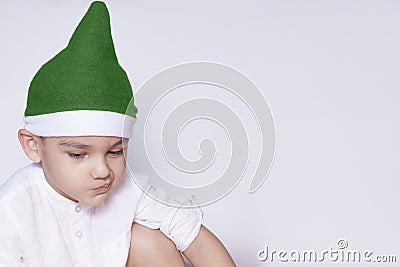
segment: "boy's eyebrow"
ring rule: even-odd
[[[78,142],[72,141],[62,141],[57,145],[63,146],[72,147],[76,148],[87,149],[91,147],[90,145],[86,145]],[[112,147],[114,147],[123,144],[123,140],[121,139],[112,145]],[[128,142],[124,142],[124,144],[126,143]]]
[[[122,144],[122,139],[118,141],[111,146],[114,147],[118,145]]]
[[[90,147],[91,146],[87,145],[77,142],[73,141],[62,141],[57,145],[64,146],[78,148],[86,149]]]

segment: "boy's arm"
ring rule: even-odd
[[[214,234],[202,225],[199,232],[197,236],[186,250],[183,251],[183,253],[193,266],[198,267],[208,266],[223,267],[230,267],[236,266],[228,252],[223,245]]]
[[[160,229],[161,232],[175,243],[176,247],[179,251],[182,251],[189,247],[189,246],[195,238],[200,230],[202,218],[202,212],[198,207],[188,208],[184,208],[168,205],[153,198],[146,193],[144,193],[140,200],[134,217],[134,222],[138,223],[151,229]],[[154,195],[163,200],[167,199],[165,191],[161,189],[157,189],[151,186],[148,190],[150,192]]]
[[[188,208],[178,208],[164,204],[156,200],[144,193],[142,198],[139,203],[135,216],[134,221],[151,229],[160,229],[162,233],[172,240],[175,244],[177,249],[181,251],[195,267],[212,266],[219,266],[228,267],[235,266],[234,262],[225,248],[219,240],[205,227],[201,224],[202,216],[202,212],[198,207]],[[150,188],[155,195],[160,194],[162,197],[161,191],[157,192],[160,189]]]

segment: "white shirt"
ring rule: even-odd
[[[165,205],[155,200],[143,193],[126,171],[117,187],[113,188],[105,202],[96,207],[89,207],[65,198],[54,190],[46,181],[40,164],[32,163],[13,174],[0,188],[0,266],[31,266],[36,267],[57,266],[61,267],[66,266],[88,267],[93,266],[108,266],[112,267],[125,266],[129,251],[132,221],[135,221],[153,229],[159,229],[173,241],[179,250],[184,251],[191,243],[197,235],[201,225],[202,214],[199,208],[181,209]]]

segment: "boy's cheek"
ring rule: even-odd
[[[118,185],[121,180],[122,180],[122,175],[123,177],[124,173],[125,172],[120,173],[114,177],[115,181],[114,179],[114,186]]]
[[[115,162],[115,166],[114,164],[113,169],[115,170],[115,174],[116,178],[118,175],[118,177],[123,176],[123,175],[125,172],[127,164],[126,163],[125,158],[121,158],[118,162]]]
[[[126,170],[124,169],[122,170],[121,171],[121,172],[115,175],[114,178],[114,183],[113,187],[115,187],[119,184],[122,179],[123,176],[125,172],[124,170]]]

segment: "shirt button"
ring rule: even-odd
[[[82,206],[78,205],[75,207],[75,210],[78,214],[81,210],[81,207]]]
[[[77,238],[82,238],[83,234],[81,231],[77,231],[75,234]]]

